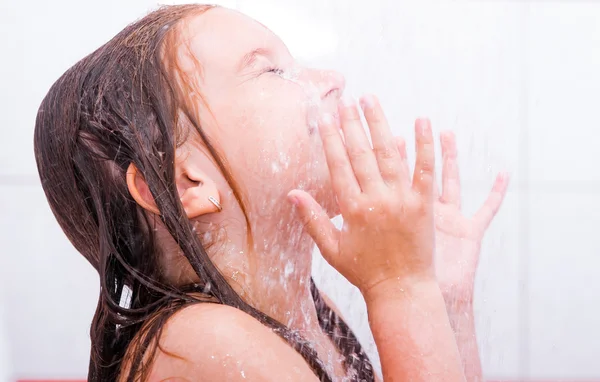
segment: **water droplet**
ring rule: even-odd
[[[271,163],[271,167],[272,171],[274,174],[277,173],[281,170],[280,167],[278,163],[274,161],[274,162]]]
[[[294,270],[294,266],[292,262],[290,261],[288,261],[284,269],[284,274],[286,278],[290,276],[293,272]]]

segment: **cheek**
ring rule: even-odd
[[[242,123],[245,127],[244,137],[255,140],[256,149],[261,152],[263,160],[283,159],[284,154],[294,155],[295,151],[305,150],[310,139],[311,131],[308,121],[315,118],[309,118],[310,110],[305,99],[299,91],[287,91],[283,89],[265,89],[261,90],[253,103],[241,117]]]
[[[226,126],[221,123],[223,136],[227,138],[223,146],[231,166],[245,180],[247,185],[266,187],[288,188],[293,187],[310,188],[313,182],[322,183],[326,170],[323,151],[317,128],[317,122],[320,110],[320,101],[318,96],[310,97],[311,92],[296,84],[288,82],[283,82],[271,87],[254,88],[234,103],[220,111],[219,115],[226,116]]]
[[[225,154],[231,166],[236,168],[236,172],[248,183],[256,183],[274,185],[283,182],[285,173],[291,172],[303,162],[307,160],[306,153],[308,146],[309,137],[306,127],[300,128],[304,123],[304,119],[285,113],[281,113],[281,110],[275,110],[261,115],[255,112],[253,116],[244,116],[238,119],[234,124],[237,128],[237,133],[228,134],[228,138],[222,145]]]

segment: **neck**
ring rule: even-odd
[[[221,246],[217,245],[219,254],[215,253],[213,257],[214,262],[229,280],[234,289],[251,305],[290,328],[302,331],[308,330],[318,325],[317,314],[310,290],[311,280],[313,243],[311,238],[303,232],[303,226],[292,206],[285,200],[281,200],[266,209],[260,209],[266,213],[252,212],[250,218],[252,243],[248,244],[246,227],[227,225],[227,250],[223,251]],[[245,223],[244,219],[234,219]]]

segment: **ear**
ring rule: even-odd
[[[126,174],[126,179],[129,192],[133,198],[140,206],[148,211],[158,215],[161,215],[156,205],[148,186],[144,179],[140,174],[136,166],[132,162],[128,168]]]
[[[191,166],[187,166],[176,171],[176,184],[184,210],[188,218],[193,218],[207,214],[222,211],[219,192],[215,183],[207,174]]]
[[[206,174],[198,170],[190,168],[183,168],[176,171],[176,184],[179,196],[185,211],[188,218],[194,218],[202,215],[221,211],[220,198],[218,190],[213,180],[209,178]],[[147,184],[135,165],[131,163],[128,168],[127,173],[127,183],[129,191],[134,200],[144,209],[155,214],[161,215],[158,209]]]

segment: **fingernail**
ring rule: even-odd
[[[299,200],[296,196],[292,195],[288,195],[288,199],[294,206],[298,206],[299,204]]]
[[[362,97],[360,101],[361,103],[361,107],[364,109],[371,109],[375,107],[375,98],[373,95],[367,94]]]
[[[418,121],[419,121],[420,131],[422,135],[427,135],[431,134],[431,126],[430,121],[426,118],[419,118]]]

